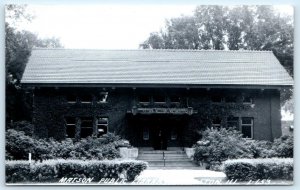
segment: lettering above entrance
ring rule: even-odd
[[[167,114],[182,115],[186,114],[189,115],[196,114],[197,112],[195,109],[194,111],[192,107],[187,107],[189,108],[132,108],[131,112],[133,115],[140,114]]]

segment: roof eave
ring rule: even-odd
[[[170,88],[233,88],[254,89],[275,89],[288,88],[293,87],[293,83],[285,84],[271,84],[273,85],[267,84],[164,84],[136,83],[22,83],[22,86],[26,88],[43,87],[96,87],[117,88]]]

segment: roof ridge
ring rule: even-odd
[[[175,51],[186,52],[241,52],[245,53],[254,52],[272,52],[272,50],[247,50],[243,49],[237,50],[224,50],[206,49],[92,49],[86,48],[88,49],[82,48],[48,48],[34,47],[33,50],[82,50],[87,51],[91,50],[98,51],[168,51],[173,52],[171,51],[177,52]]]

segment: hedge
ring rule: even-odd
[[[112,159],[120,158],[121,156],[118,149],[120,147],[129,146],[126,140],[122,139],[118,136],[110,133],[104,135],[100,138],[89,137],[82,139],[78,142],[71,139],[66,139],[62,141],[58,141],[51,138],[49,139],[36,139],[32,137],[28,136],[23,132],[10,129],[6,131],[6,160],[21,160],[28,159],[28,153],[32,153],[32,159],[37,160],[58,159],[56,158],[71,159],[91,160],[93,159],[97,160]]]
[[[228,179],[232,180],[230,179],[241,181],[245,181],[263,179],[274,179],[289,180],[293,180],[293,158],[264,158],[262,159],[242,159],[228,160],[224,162],[224,171]]]
[[[59,159],[55,160],[46,160],[42,162],[37,162],[30,164],[26,161],[6,161],[6,183],[31,182],[58,182],[62,177],[83,178],[93,178],[93,182],[98,182],[102,178],[107,178],[124,179],[127,181],[133,181],[141,172],[147,168],[147,163],[142,161],[130,160],[105,160],[101,161],[97,160],[90,160],[86,161],[78,160],[70,160]]]

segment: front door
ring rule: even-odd
[[[153,139],[152,137],[153,148],[156,150],[166,150],[168,145],[168,131],[162,126],[155,126],[157,127],[153,127]]]

